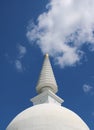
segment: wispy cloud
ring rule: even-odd
[[[14,63],[15,67],[16,68],[18,72],[22,72],[26,69],[23,68],[25,68],[23,63],[22,62],[22,61],[24,57],[27,52],[27,51],[26,47],[20,44],[18,44],[17,47],[18,53],[17,58],[16,58]]]
[[[20,44],[17,44],[16,53],[17,51],[16,56],[14,55],[13,57],[11,56],[7,53],[6,52],[4,56],[5,58],[8,62],[10,64],[15,67],[13,68],[16,68],[17,72],[23,72],[25,70],[24,61],[24,56],[25,56],[27,52],[27,48],[24,46]]]
[[[17,71],[22,72],[23,70],[23,66],[20,60],[15,60],[15,66],[17,70]]]
[[[23,58],[27,51],[26,47],[20,44],[19,43],[17,47],[18,51],[18,57],[19,59]]]
[[[92,86],[88,84],[84,84],[83,87],[82,87],[84,92],[87,93],[93,94],[94,91]]]
[[[38,25],[34,25],[32,22],[28,27],[27,34],[27,37],[31,43],[31,44],[35,44],[36,43],[41,49],[43,53],[49,53],[61,67],[70,66],[72,66],[79,62],[85,53],[83,52],[82,47],[85,45],[89,46],[89,50],[92,51],[94,51],[94,31],[93,33],[94,27],[94,0],[50,0],[46,7],[47,8],[47,12],[45,12],[40,15],[39,16],[37,20]]]

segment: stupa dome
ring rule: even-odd
[[[66,108],[53,103],[48,103],[46,104],[47,103],[43,104],[36,105],[27,109],[19,114],[20,115],[17,115],[7,128],[7,130],[89,130],[89,128],[87,126],[79,116],[73,112]]]

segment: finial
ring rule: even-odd
[[[49,54],[47,53],[44,55],[47,57],[49,57]]]

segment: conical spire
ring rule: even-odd
[[[48,53],[47,55],[46,53],[43,64],[39,78],[36,88],[37,92],[40,93],[46,90],[50,90],[55,93],[58,91],[58,87],[56,82],[52,68],[50,62]]]
[[[35,97],[30,100],[33,102],[33,105],[41,104],[46,103],[54,103],[58,105],[61,105],[62,102],[64,102],[63,99],[62,99],[55,94],[58,90],[58,88],[54,75],[50,62],[48,53],[47,55],[46,53],[43,64],[39,78],[36,88],[36,89],[39,94]]]

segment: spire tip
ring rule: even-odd
[[[49,54],[47,53],[44,55],[47,57],[49,57]]]

